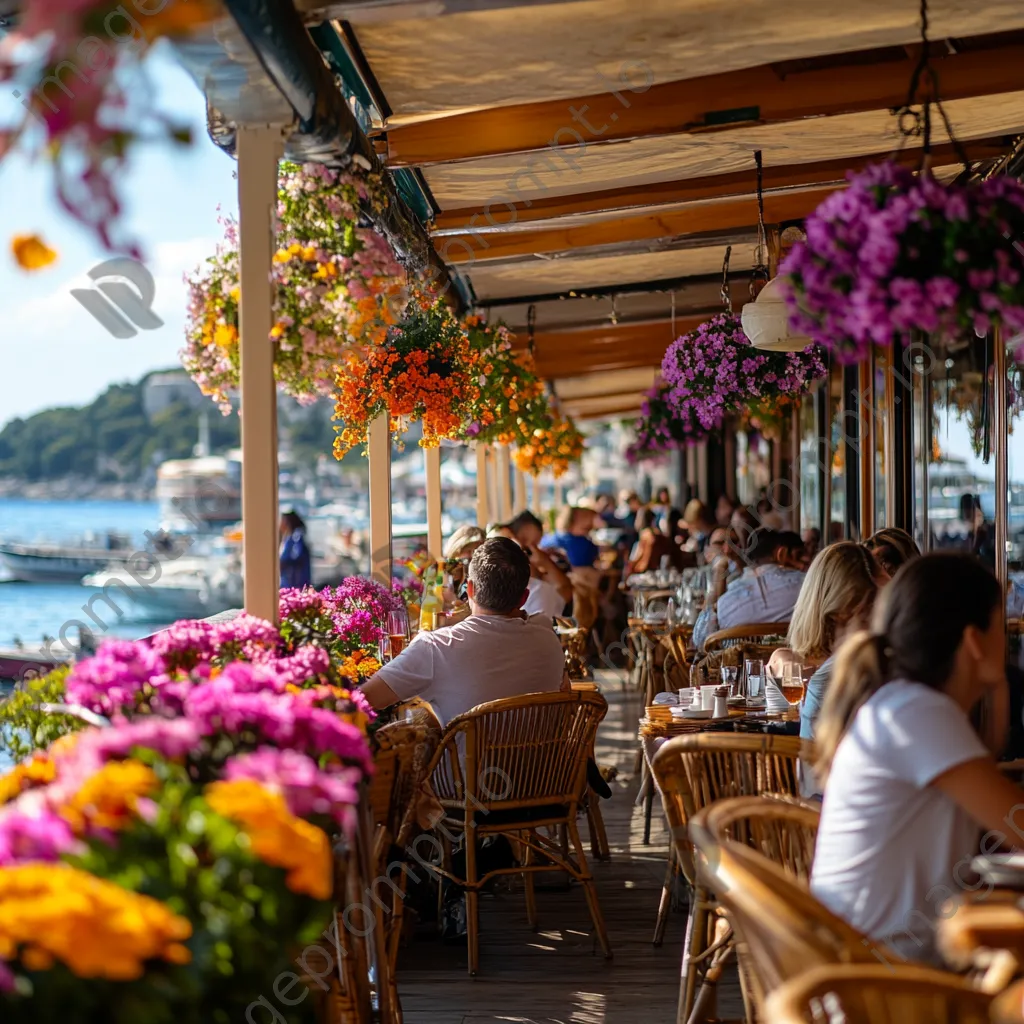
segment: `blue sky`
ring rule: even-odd
[[[154,309],[165,325],[127,340],[113,339],[70,294],[70,288],[87,285],[86,271],[111,255],[58,205],[49,165],[13,154],[0,163],[0,294],[3,304],[3,328],[0,339],[0,423],[52,406],[85,404],[112,382],[136,379],[148,370],[178,364],[186,305],[186,289],[181,277],[211,253],[220,235],[217,212],[236,213],[237,202],[234,161],[215,147],[206,134],[204,97],[198,88],[169,52],[156,47],[145,67],[154,85],[159,108],[192,126],[194,142],[187,148],[156,141],[138,146],[119,190],[126,204],[125,224],[140,243],[157,288]],[[38,233],[60,254],[58,262],[31,275],[17,267],[8,249],[11,235]],[[2,96],[2,118],[6,120],[9,96]]]

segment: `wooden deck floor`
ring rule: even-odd
[[[663,947],[655,949],[651,943],[667,855],[667,837],[660,808],[656,808],[650,846],[642,845],[642,809],[633,807],[640,779],[633,776],[640,698],[633,692],[624,695],[617,674],[607,673],[598,677],[610,707],[598,738],[598,761],[619,767],[612,799],[601,802],[613,855],[610,862],[592,864],[614,954],[611,960],[604,959],[594,937],[582,890],[545,891],[538,888],[539,933],[529,930],[521,892],[481,901],[481,961],[477,978],[467,976],[465,949],[419,938],[404,950],[398,974],[406,1024],[626,1024],[675,1024],[685,910],[672,913]],[[721,991],[720,1017],[742,1017],[738,985],[732,977]],[[589,841],[585,825],[581,825],[584,841]]]

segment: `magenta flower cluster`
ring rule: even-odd
[[[262,745],[255,752],[241,754],[229,759],[225,765],[224,776],[228,780],[251,779],[260,783],[266,788],[283,796],[292,813],[300,817],[315,815],[329,816],[348,830],[354,825],[355,806],[359,797],[360,772],[354,768],[344,768],[333,771],[325,771],[308,755],[289,749],[281,750]]]
[[[662,362],[662,377],[667,387],[665,397],[672,412],[686,423],[694,422],[706,431],[720,428],[727,413],[743,410],[753,400],[799,395],[807,391],[813,382],[826,374],[827,369],[819,349],[814,345],[802,352],[784,353],[767,352],[753,348],[743,331],[738,316],[722,313],[703,323],[694,331],[677,339],[669,347]]]
[[[663,383],[658,383],[647,395],[641,404],[641,414],[634,424],[634,439],[626,449],[625,456],[630,464],[647,461],[654,461],[664,456],[669,452],[689,444],[696,444],[708,435],[708,431],[700,425],[691,407],[680,413],[676,412],[667,400],[668,387]]]
[[[868,353],[872,344],[887,345],[911,331],[960,335],[975,331],[983,335],[996,323],[1015,333],[1024,330],[1024,284],[1021,273],[1024,244],[1024,186],[1005,175],[965,186],[940,184],[929,174],[917,175],[888,161],[848,176],[849,187],[828,197],[806,221],[806,241],[796,245],[780,269],[790,283],[789,301],[792,327],[835,352],[843,361],[856,361]]]
[[[404,607],[403,599],[381,583],[364,577],[348,577],[336,588],[327,587],[319,591],[308,588],[283,590],[281,596],[282,632],[289,641],[322,645],[339,655],[352,654],[360,650],[372,655],[385,631],[387,613]]]

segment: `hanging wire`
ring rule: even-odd
[[[534,355],[535,345],[536,311],[536,305],[532,304],[528,307],[527,316],[528,350],[531,355]]]
[[[675,290],[671,290],[671,334],[672,340],[676,340],[676,295]]]
[[[930,60],[930,50],[928,10],[928,0],[920,0],[921,54],[911,76],[907,99],[901,107],[894,108],[892,112],[897,118],[899,137],[896,153],[901,152],[910,137],[922,137],[922,153],[919,170],[928,170],[931,152],[932,104],[941,118],[947,135],[959,160],[966,170],[970,172],[970,160],[962,144],[956,137],[940,97],[938,75]],[[923,79],[926,83],[919,102],[918,91]],[[920,102],[920,109],[915,108]]]
[[[722,276],[721,297],[726,313],[731,314],[733,312],[728,278],[729,268],[732,247],[730,244],[726,249],[723,264]]]
[[[769,279],[767,233],[764,221],[763,170],[762,150],[757,150],[754,154],[756,169],[756,193],[758,208],[758,240],[755,252],[755,261],[749,283],[749,293],[751,301],[755,300],[761,288]]]
[[[612,306],[610,316],[610,322],[613,326],[618,324],[617,301],[617,294],[612,294]]]

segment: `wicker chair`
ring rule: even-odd
[[[798,760],[812,758],[813,745],[796,737],[763,735],[717,734],[702,733],[672,739],[657,752],[652,767],[659,786],[673,842],[676,861],[692,890],[677,1021],[689,1021],[698,997],[698,980],[702,980],[701,1005],[712,998],[715,984],[732,949],[705,882],[696,873],[692,846],[687,836],[687,825],[697,812],[721,799],[774,793],[795,797],[799,791]],[[663,930],[663,920],[668,908],[668,892],[663,891],[656,936]]]
[[[752,623],[718,630],[707,637],[704,644],[704,652],[708,654],[715,650],[738,643],[753,641],[762,645],[770,646],[772,650],[785,644],[789,626],[789,622],[776,622],[772,623]]]
[[[601,694],[585,692],[530,694],[480,705],[450,722],[430,767],[431,786],[445,812],[438,826],[446,856],[439,872],[466,889],[469,974],[476,975],[479,962],[478,893],[490,878],[499,874],[523,874],[528,918],[532,927],[538,926],[532,874],[539,871],[565,871],[582,884],[598,939],[606,956],[611,956],[606,929],[576,823],[577,815],[587,790],[586,767],[598,726],[608,708]],[[479,874],[477,870],[477,840],[503,834],[523,850],[522,864]],[[452,870],[451,845],[462,837],[451,832],[465,833],[466,878],[459,878]],[[541,829],[564,833],[564,844],[542,833]]]
[[[745,963],[751,973],[754,1001],[758,1006],[776,989],[812,967],[840,964],[902,963],[903,958],[880,943],[876,943],[838,917],[812,896],[806,884],[751,847],[731,840],[716,841],[707,830],[707,821],[698,814],[690,824],[690,836],[699,853],[698,871],[705,884],[717,895],[746,951]]]
[[[775,1024],[989,1024],[991,996],[972,988],[959,976],[923,967],[874,963],[862,965],[835,965],[815,968],[786,983],[766,1001],[766,1019]]]
[[[400,1024],[403,1020],[397,986],[396,973],[407,884],[407,871],[390,872],[389,867],[398,863],[402,851],[412,839],[417,822],[417,803],[432,758],[440,742],[442,732],[439,722],[427,705],[415,704],[404,710],[405,718],[381,727],[376,734],[375,772],[370,789],[370,810],[376,830],[373,849],[374,880],[387,880],[391,907],[386,911],[379,899],[388,900],[387,892],[373,900],[377,921],[384,940],[384,969],[378,978],[378,988],[387,990],[387,998],[381,998],[381,1024]]]

